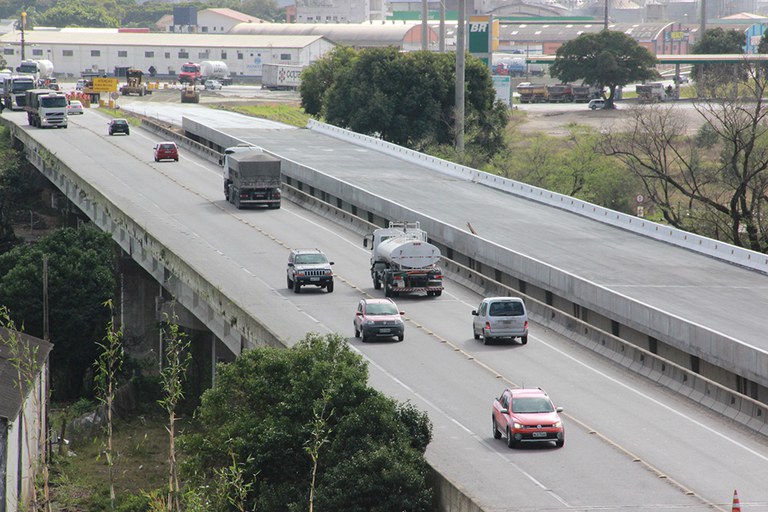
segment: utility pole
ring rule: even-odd
[[[27,17],[26,11],[22,11],[21,16],[21,61],[25,60],[25,35],[26,19],[26,15]]]
[[[699,32],[700,32],[699,40],[703,39],[706,28],[706,0],[698,0],[701,2],[700,17],[700,28]]]
[[[440,8],[439,31],[439,53],[445,53],[446,47],[445,48],[446,31],[446,27],[445,22],[446,18],[446,11],[445,0],[440,0]]]
[[[608,25],[609,17],[608,19],[609,5],[609,0],[605,0],[604,13],[604,30],[608,30]]]
[[[465,111],[464,107],[465,87],[465,40],[466,20],[465,18],[466,0],[459,0],[456,47],[456,73],[455,96],[455,147],[458,152],[464,152],[464,119]]]
[[[426,52],[429,48],[428,33],[428,0],[422,0],[422,11],[421,15],[422,19],[421,34],[421,49]]]

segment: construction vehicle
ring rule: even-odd
[[[240,151],[226,154],[224,170],[224,187],[227,200],[239,209],[250,206],[266,206],[273,209],[281,208],[281,160],[265,153],[257,148],[254,150]]]
[[[184,87],[181,92],[181,103],[199,103],[200,97],[200,93],[197,87],[193,83],[189,83],[184,85]]]
[[[584,85],[579,86],[573,86],[573,101],[579,103],[587,103],[593,99],[598,99],[602,97],[602,92],[601,88],[592,86]]]
[[[62,92],[55,91],[47,89],[30,89],[25,92],[25,109],[27,113],[28,125],[41,128],[50,127],[56,127],[67,128],[68,122],[68,108],[67,110],[68,101],[66,95]]]
[[[152,90],[147,87],[146,83],[141,82],[144,74],[141,70],[131,68],[126,71],[127,84],[120,88],[120,94],[124,96],[131,95],[136,95],[143,96],[146,94],[151,94]]]
[[[516,89],[520,97],[520,103],[539,103],[546,102],[548,97],[547,87],[542,84],[525,84],[527,85],[519,84]]]
[[[649,84],[636,85],[636,92],[640,103],[652,103],[666,101],[667,97],[667,93],[662,83],[647,83]]]
[[[420,222],[390,222],[388,228],[379,228],[362,239],[364,247],[368,247],[369,240],[371,245],[371,274],[375,290],[383,287],[387,297],[408,293],[425,292],[429,296],[440,296],[444,288],[442,282],[442,270],[437,266],[441,257],[440,249],[428,241],[427,232],[420,228]]]
[[[568,103],[573,102],[573,88],[572,84],[559,84],[555,85],[549,85],[546,87],[547,91],[547,101],[551,103]]]

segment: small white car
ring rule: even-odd
[[[86,81],[82,79],[81,79],[76,82],[76,84],[75,89],[78,91],[82,91],[86,83]]]
[[[601,109],[605,108],[605,100],[603,99],[593,99],[588,103],[588,107],[592,110]]]
[[[218,90],[222,89],[222,85],[219,81],[215,80],[206,80],[204,83],[204,88],[207,90]]]
[[[82,102],[78,100],[70,100],[68,104],[67,111],[68,115],[75,115],[80,114],[80,115],[84,114],[84,108]]]
[[[497,339],[510,339],[519,338],[522,344],[526,344],[528,340],[528,320],[526,308],[523,299],[518,297],[491,297],[483,299],[477,310],[472,310],[473,320],[473,337],[477,340],[482,336],[484,344],[488,344]]]

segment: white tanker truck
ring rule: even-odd
[[[365,237],[363,241],[364,248],[371,242],[371,274],[375,290],[384,287],[386,297],[405,293],[424,292],[429,296],[440,296],[443,290],[442,271],[437,265],[441,257],[440,249],[428,242],[427,233],[420,229],[420,222],[390,222],[388,228],[380,228]]]

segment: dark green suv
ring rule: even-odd
[[[319,249],[294,249],[290,251],[287,266],[287,287],[298,294],[302,286],[311,285],[321,288],[325,288],[328,293],[332,293],[334,288],[333,271],[330,266],[335,263],[328,260],[327,256]]]

